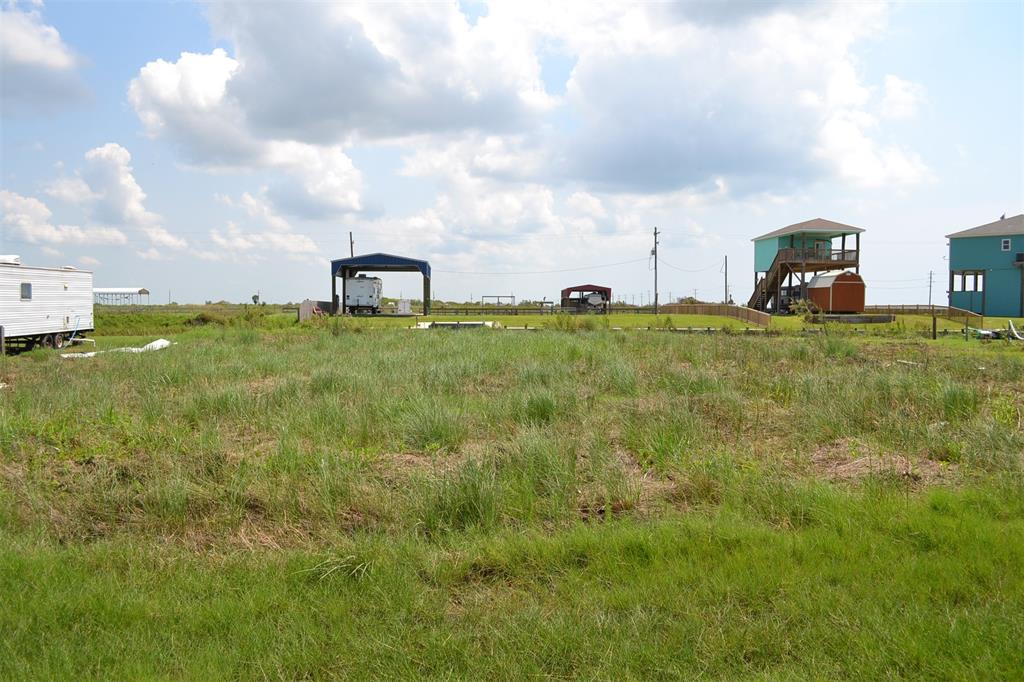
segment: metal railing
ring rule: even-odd
[[[726,304],[669,304],[660,306],[659,311],[668,314],[691,315],[709,315],[729,317],[753,324],[766,327],[770,325],[771,315],[750,308]]]
[[[984,316],[971,311],[949,306],[917,304],[909,305],[873,305],[865,306],[864,313],[887,313],[903,315],[918,315],[929,316],[934,315],[941,318],[950,320],[966,326],[981,326],[984,322]]]
[[[857,250],[851,250],[815,248],[781,248],[777,254],[777,260],[787,262],[825,262],[848,263],[857,263],[859,255]]]

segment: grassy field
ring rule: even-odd
[[[180,333],[202,328],[240,328],[285,329],[297,326],[295,311],[283,312],[280,306],[246,306],[225,304],[204,306],[149,306],[145,308],[131,308],[116,306],[96,306],[96,333],[105,336],[123,336],[135,334],[166,335]],[[741,331],[748,329],[762,330],[761,326],[732,318],[708,315],[662,315],[615,313],[610,315],[588,315],[576,316],[527,314],[521,315],[487,314],[416,317],[363,317],[345,320],[322,321],[303,325],[309,327],[343,324],[350,328],[407,328],[419,321],[447,321],[492,320],[504,326],[562,330],[570,328],[597,330],[608,328],[635,329],[639,328],[714,329]],[[924,336],[930,334],[932,322],[929,316],[899,315],[894,323],[859,325],[829,325],[829,329],[841,333],[852,333],[870,336],[904,337],[909,335]],[[821,331],[824,326],[805,322],[801,316],[779,316],[772,320],[771,331],[781,333],[798,333],[804,331]],[[948,333],[963,331],[960,324],[941,318],[937,322],[937,330]],[[1007,318],[986,318],[985,328],[1007,328]],[[1019,328],[1024,329],[1024,320],[1015,320]]]
[[[911,332],[866,338],[832,333],[815,337],[544,331],[412,332],[356,322],[299,328],[273,313],[268,320],[240,320],[149,330],[146,319],[110,332],[170,335],[178,344],[158,353],[69,361],[39,350],[5,360],[0,398],[0,678],[498,677],[675,678],[707,677],[1020,679],[1024,665],[1024,351],[1012,344],[922,340]],[[110,336],[99,344],[142,343],[154,337]]]

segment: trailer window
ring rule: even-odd
[[[1001,240],[1001,250],[1004,252],[1009,252],[1011,249],[1011,240],[1007,238]]]
[[[20,288],[20,294],[21,300],[32,300],[32,287],[31,283],[21,283]]]

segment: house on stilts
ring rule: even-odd
[[[864,229],[824,219],[817,218],[778,229],[753,239],[755,255],[754,290],[747,307],[774,314],[787,312],[795,301],[808,299],[807,288],[814,275],[821,272],[850,270],[859,275],[860,237]]]

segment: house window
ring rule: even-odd
[[[32,287],[31,283],[21,283],[20,288],[20,296],[21,300],[32,300]]]
[[[953,289],[954,292],[980,292],[984,291],[984,285],[985,273],[981,271],[954,272]]]
[[[1009,252],[1011,249],[1011,239],[1007,238],[1001,239],[1001,251],[1005,252]]]

